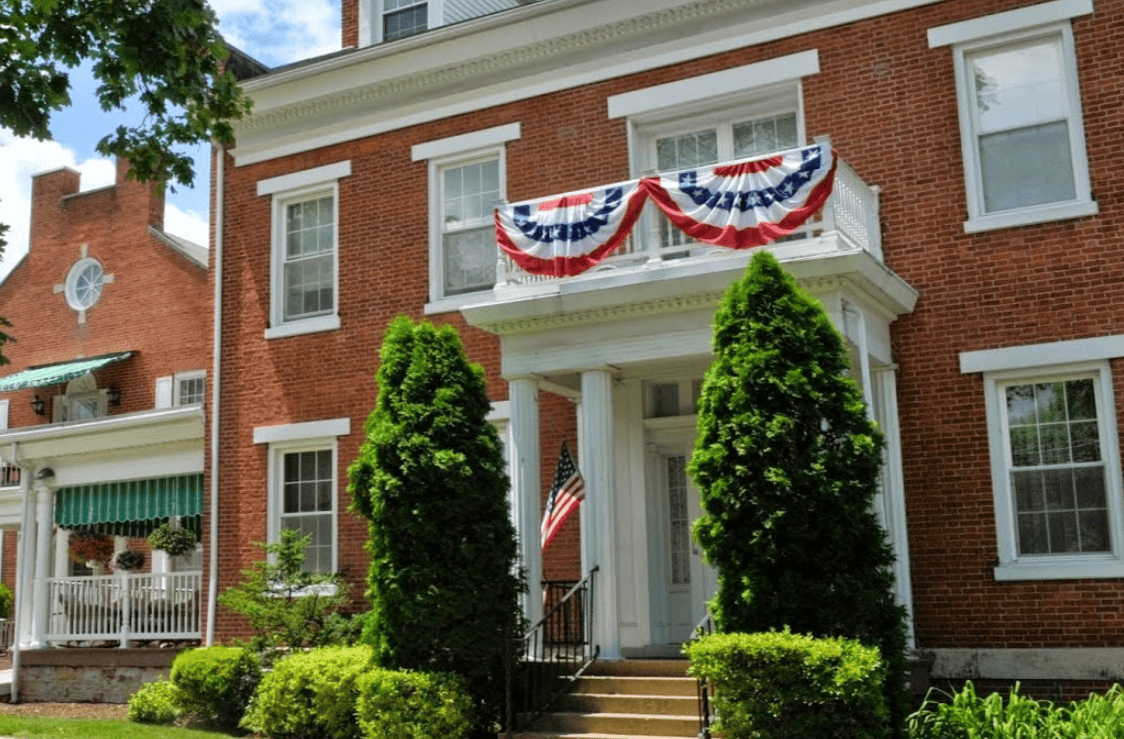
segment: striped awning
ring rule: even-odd
[[[160,524],[172,517],[179,517],[182,527],[199,529],[203,509],[203,475],[199,473],[169,477],[101,483],[60,488],[56,491],[55,510],[55,523],[61,528],[92,528],[105,533],[126,536],[145,536]]]
[[[65,383],[112,363],[127,359],[133,355],[133,351],[127,351],[32,367],[0,379],[0,392],[9,392],[22,389],[55,385]]]

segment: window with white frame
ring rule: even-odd
[[[173,401],[174,405],[185,405],[200,404],[204,401],[206,376],[205,371],[194,371],[190,372],[177,373],[174,377],[173,389],[174,395]]]
[[[1073,35],[1069,18],[1092,11],[1091,0],[1058,0],[1014,11],[930,29],[929,46],[951,45],[954,56],[968,212],[965,229],[970,232],[1090,215],[1097,212],[1090,190]]]
[[[1120,458],[1111,372],[1106,355],[1124,350],[1124,336],[961,354],[962,372],[983,370],[999,559],[994,575],[1001,580],[1112,577],[1124,576],[1124,532],[1122,526]],[[1012,366],[1027,361],[1054,363],[1050,365]],[[1082,360],[1067,364],[1056,364],[1060,356]]]
[[[345,161],[258,182],[258,195],[272,195],[273,217],[270,326],[266,329],[266,339],[338,328],[338,180],[350,175],[350,161]]]
[[[801,79],[819,72],[818,51],[812,50],[612,96],[608,99],[609,118],[626,118],[632,131],[632,168],[636,176],[649,171],[666,172],[762,156],[803,145],[806,141],[802,111]],[[691,239],[672,226],[661,214],[646,213],[646,232],[653,233],[662,248],[687,244]]]
[[[281,530],[293,529],[312,537],[305,553],[305,570],[312,572],[334,572],[338,567],[337,543],[338,483],[338,437],[350,434],[350,419],[343,418],[329,420],[255,428],[254,443],[268,443],[269,450],[268,534],[270,541],[277,541]]]
[[[428,160],[430,185],[430,300],[427,313],[453,309],[465,301],[465,296],[494,287],[499,253],[495,240],[494,209],[506,196],[505,173],[505,143],[520,137],[520,125],[515,123],[416,145],[411,149],[414,161]]]
[[[383,7],[381,21],[383,41],[390,41],[414,35],[426,31],[429,25],[428,19],[429,3],[424,0],[383,0]]]

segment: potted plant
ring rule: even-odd
[[[107,564],[114,555],[114,542],[111,536],[92,529],[78,529],[71,531],[69,537],[69,555],[76,562]]]
[[[131,550],[125,550],[120,552],[115,556],[112,564],[115,570],[122,571],[136,571],[141,569],[144,565],[145,558],[142,552]]]
[[[195,533],[189,529],[173,528],[167,523],[163,523],[149,534],[147,540],[152,550],[163,550],[170,556],[180,556],[194,551],[197,539]]]

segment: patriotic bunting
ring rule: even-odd
[[[496,211],[497,244],[527,273],[559,277],[580,274],[611,254],[625,240],[637,220],[645,200],[650,197],[674,225],[697,241],[737,249],[760,246],[796,230],[823,206],[832,190],[836,165],[834,151],[824,143],[756,160],[704,167],[636,180],[579,194],[512,205]]]
[[[619,246],[627,236],[639,216],[644,200],[637,180],[621,185],[615,185],[589,192],[510,206],[496,211],[496,231],[498,244],[522,268],[530,273],[557,277],[577,275],[595,265]]]

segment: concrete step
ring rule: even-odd
[[[697,714],[697,696],[638,695],[618,694],[577,693],[560,696],[552,709],[559,712],[576,713],[594,713],[641,714],[661,716],[681,716]]]
[[[604,734],[634,737],[640,736],[663,737],[685,737],[694,736],[697,731],[697,715],[653,715],[603,712],[595,713],[568,713],[558,712],[545,714],[536,723],[535,730],[541,732],[568,734],[582,734],[599,736]]]
[[[574,680],[570,692],[609,695],[652,695],[675,696],[697,696],[697,683],[693,678],[679,677],[662,677],[591,675],[585,675]]]
[[[630,676],[686,677],[689,661],[685,659],[626,659],[624,660],[599,660],[594,662],[587,674],[597,675]]]

